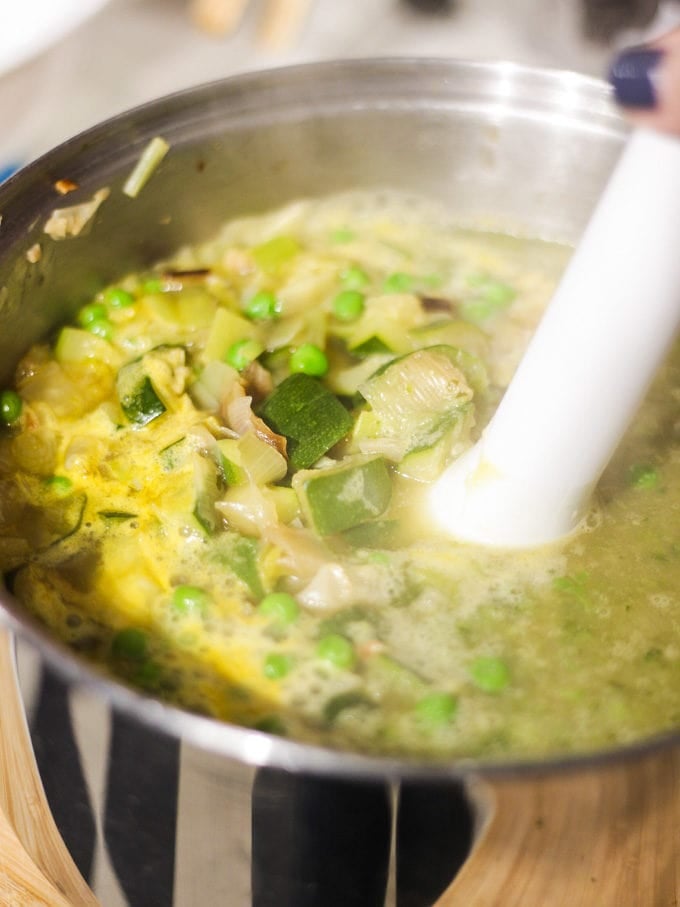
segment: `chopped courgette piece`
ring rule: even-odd
[[[364,676],[368,693],[378,701],[384,701],[388,699],[404,702],[409,702],[418,700],[430,690],[428,682],[416,672],[402,664],[390,656],[382,653],[374,656],[367,660],[364,669]]]
[[[392,492],[392,479],[385,460],[379,456],[371,459],[352,462],[327,469],[303,471],[297,473],[293,480],[293,486],[298,495],[303,513],[310,526],[321,536],[342,532],[380,516],[389,505]]]
[[[323,718],[326,723],[331,724],[336,720],[343,711],[354,708],[375,708],[376,704],[360,689],[346,691],[338,694],[329,699],[324,706],[323,711]]]
[[[128,420],[142,427],[160,416],[166,411],[166,407],[158,395],[146,370],[143,357],[122,367],[117,374],[116,387],[121,407]]]
[[[458,363],[470,356],[455,348],[442,345],[418,350],[391,361],[380,369],[358,389],[370,405],[379,423],[378,435],[394,440],[405,454],[412,450],[435,444],[456,422],[460,423],[471,410],[473,393]]]
[[[212,542],[215,560],[231,571],[234,575],[246,585],[255,600],[259,601],[263,598],[265,591],[258,567],[259,544],[256,540],[247,538],[235,533],[220,533]]]
[[[290,465],[295,469],[305,469],[314,463],[349,432],[352,422],[350,415],[339,400],[316,378],[297,372],[284,380],[263,403],[259,410],[260,417],[277,433],[285,436],[288,441],[287,451]]]
[[[211,457],[205,456],[198,452],[193,453],[195,501],[193,514],[200,525],[209,535],[217,531],[221,521],[214,505],[223,492],[223,477],[217,464]]]

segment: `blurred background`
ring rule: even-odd
[[[641,40],[680,22],[679,0],[18,0],[0,0],[0,141],[0,177],[68,137],[117,112],[166,93],[247,70],[329,58],[396,55],[449,56],[472,59],[498,59],[570,69],[601,76],[614,49]]]

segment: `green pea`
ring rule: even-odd
[[[259,291],[246,303],[245,312],[248,317],[253,320],[269,320],[278,316],[280,308],[279,303],[276,297],[273,293],[266,291]]]
[[[658,486],[660,477],[656,468],[650,465],[644,464],[637,464],[632,467],[629,473],[629,481],[632,486],[641,489],[652,489]]]
[[[440,726],[448,724],[453,720],[457,712],[458,702],[455,696],[448,693],[438,692],[434,692],[422,698],[415,706],[415,711],[418,718],[424,723],[433,726]]]
[[[501,308],[505,307],[513,301],[516,296],[516,291],[510,286],[500,281],[490,280],[485,286],[483,292],[483,297],[486,302],[494,307]]]
[[[280,653],[271,653],[266,657],[264,662],[263,671],[266,677],[273,680],[283,679],[291,670],[294,664],[293,660],[290,656]]]
[[[282,592],[275,592],[267,595],[262,599],[257,608],[258,612],[266,617],[274,619],[283,624],[291,624],[298,618],[300,609],[296,600],[292,595]]]
[[[63,497],[69,494],[73,487],[72,481],[66,476],[55,475],[45,479],[45,484],[59,497]]]
[[[247,338],[236,342],[229,347],[226,356],[227,363],[239,371],[245,370],[265,349],[257,340]]]
[[[0,395],[0,418],[5,424],[9,425],[17,421],[21,416],[23,405],[21,398],[17,393],[11,390],[4,390]]]
[[[96,336],[109,341],[113,336],[113,325],[106,318],[96,318],[84,325],[85,329]]]
[[[347,322],[355,320],[361,315],[364,310],[365,304],[365,296],[357,290],[348,289],[335,296],[333,300],[332,306],[335,317],[342,321]]]
[[[331,634],[322,638],[318,643],[316,649],[316,653],[319,658],[330,663],[336,667],[344,669],[348,669],[352,668],[355,662],[355,653],[351,642],[341,635],[335,634]]]
[[[87,327],[93,322],[107,319],[107,309],[102,303],[92,303],[80,308],[77,319],[79,324],[83,327]]]
[[[111,644],[112,653],[115,657],[125,659],[136,661],[142,661],[146,658],[147,652],[147,637],[144,632],[136,628],[126,628],[116,633]]]
[[[122,308],[127,307],[133,304],[135,300],[132,294],[121,288],[117,287],[109,287],[102,292],[101,297],[103,303],[113,308]]]
[[[496,693],[504,689],[509,684],[509,672],[507,664],[500,658],[492,656],[480,656],[473,661],[469,669],[470,676],[477,687],[488,693]]]
[[[206,611],[210,601],[210,596],[204,590],[199,587],[188,585],[179,585],[174,589],[171,600],[171,603],[174,609],[181,614],[202,614]]]
[[[145,281],[142,285],[141,290],[144,295],[151,295],[164,292],[164,284],[159,278],[153,278]]]
[[[350,242],[357,238],[355,232],[347,228],[338,228],[331,233],[331,240],[336,243],[341,244]]]
[[[415,281],[412,275],[401,272],[394,272],[386,278],[383,287],[386,293],[405,293],[410,292],[414,289]]]
[[[319,377],[325,375],[328,370],[329,365],[328,360],[324,352],[316,345],[309,343],[304,343],[293,352],[289,360],[289,367],[291,372],[296,373],[301,373]]]
[[[350,265],[342,271],[340,275],[340,279],[345,288],[349,290],[362,290],[369,284],[370,278],[364,270],[358,266],[354,265]]]

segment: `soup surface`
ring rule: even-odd
[[[521,757],[582,752],[642,738],[680,725],[680,421],[680,349],[666,363],[617,456],[600,483],[591,512],[576,535],[557,545],[522,553],[480,549],[444,538],[428,515],[427,491],[445,466],[475,441],[504,390],[570,253],[564,246],[459,230],[427,203],[382,193],[297,203],[270,214],[229,223],[214,241],[104,289],[51,339],[31,349],[17,366],[15,387],[2,392],[0,444],[0,566],[13,593],[63,641],[131,684],[194,711],[299,739],[347,749],[415,756]]]

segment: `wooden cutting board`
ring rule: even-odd
[[[680,747],[615,765],[567,773],[500,780],[476,779],[470,788],[483,820],[473,852],[450,888],[440,898],[436,907],[678,907],[680,903]],[[36,768],[19,696],[8,637],[0,631],[0,905],[8,907],[101,907],[75,867],[52,819]]]

